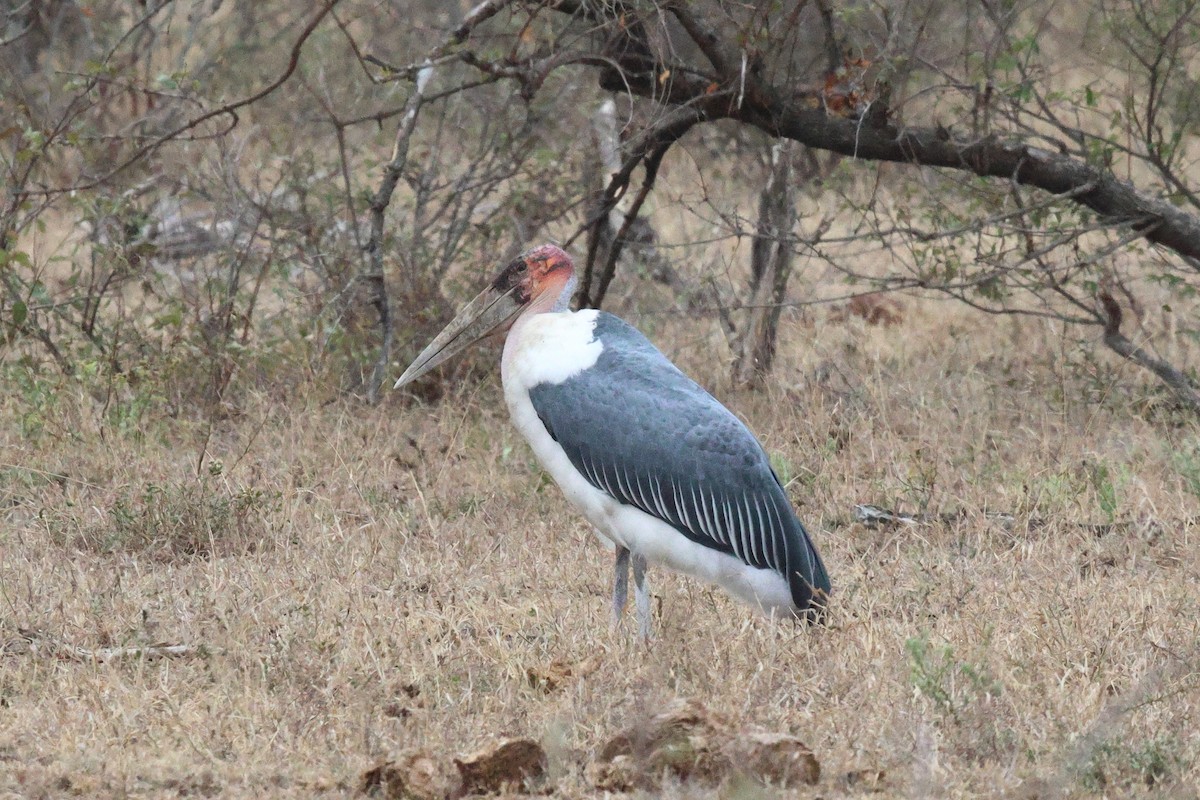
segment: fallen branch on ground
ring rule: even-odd
[[[42,653],[66,660],[104,662],[130,657],[150,659],[203,655],[212,652],[211,648],[201,645],[169,644],[163,643],[143,646],[113,647],[91,649],[73,645],[59,637],[42,630],[18,628],[17,632],[26,643],[26,651],[32,654]],[[3,648],[8,652],[12,652],[15,648],[10,648],[10,643]]]

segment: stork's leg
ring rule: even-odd
[[[618,544],[616,548],[613,591],[612,625],[615,629],[619,624],[627,602],[629,564],[630,560],[630,550]]]
[[[645,580],[647,563],[644,557],[638,553],[632,557],[633,574],[635,586],[635,605],[638,628],[638,639],[644,643],[649,642],[651,634],[651,615],[649,591]]]

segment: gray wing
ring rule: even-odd
[[[797,609],[808,609],[813,602],[813,591],[831,592],[829,577],[812,541],[794,513],[762,447],[741,421],[663,356],[639,331],[611,314],[599,314],[594,333],[604,347],[595,366],[558,384],[541,384],[530,389],[531,402],[549,433],[564,449],[571,462],[594,487],[669,524],[694,542],[733,556],[754,567],[771,569],[787,577]]]

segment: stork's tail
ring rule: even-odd
[[[803,524],[797,518],[796,525],[798,534],[797,538],[801,546],[800,551],[788,566],[789,587],[797,610],[797,615],[812,623],[825,622],[826,611],[832,589],[830,577],[816,548]]]

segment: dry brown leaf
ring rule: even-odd
[[[458,782],[451,773],[449,765],[441,763],[424,753],[414,752],[376,766],[362,775],[358,793],[387,800],[444,800],[452,796],[457,796]]]
[[[685,699],[672,703],[667,709],[641,724],[633,726],[614,737],[600,750],[598,765],[590,771],[597,781],[613,785],[631,784],[646,787],[656,786],[665,772],[681,780],[697,779],[715,782],[730,770],[731,764],[721,750],[720,741],[728,736],[729,727],[715,718],[695,700]]]
[[[678,699],[670,704],[667,708],[644,722],[632,726],[609,740],[601,750],[598,758],[602,761],[611,761],[621,755],[644,756],[664,743],[689,735],[711,736],[717,729],[717,724],[706,709],[697,701],[690,699]]]
[[[868,325],[895,326],[904,322],[904,306],[896,299],[882,292],[872,292],[851,298],[845,306],[835,308],[830,315],[830,321],[843,322],[852,317],[862,318]]]
[[[886,772],[881,769],[858,769],[846,772],[842,777],[841,781],[845,788],[865,792],[882,792],[886,787]]]
[[[810,749],[796,737],[787,734],[737,731],[726,721],[710,713],[695,700],[677,700],[665,710],[641,724],[632,726],[609,740],[601,750],[596,761],[585,770],[585,777],[597,789],[615,792],[629,791],[634,788],[653,789],[659,785],[665,774],[682,781],[698,781],[716,784],[736,775],[779,786],[816,784],[820,777],[820,765]]]
[[[548,694],[556,691],[564,687],[571,678],[583,678],[594,672],[603,660],[598,656],[593,656],[571,665],[565,658],[557,657],[547,664],[539,666],[526,668],[526,677],[531,687],[542,691]]]
[[[799,739],[788,734],[751,732],[739,735],[731,742],[728,749],[730,758],[737,766],[738,771],[761,782],[779,786],[793,786],[802,783],[814,785],[820,780],[820,765],[810,749]]]
[[[631,756],[621,754],[610,761],[596,761],[587,765],[584,772],[585,779],[592,786],[602,791],[617,793],[625,793],[633,791],[639,784],[639,775],[641,771]]]
[[[513,739],[480,751],[462,760],[453,760],[460,774],[462,795],[495,793],[503,790],[527,788],[528,782],[542,777],[546,773],[547,757],[542,745],[530,739]]]

